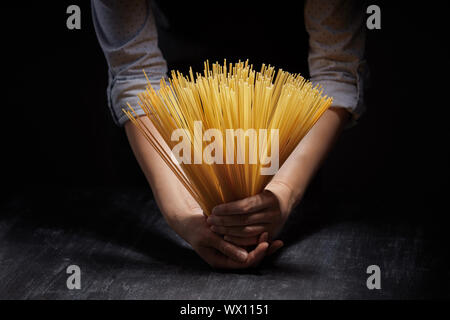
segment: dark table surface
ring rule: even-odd
[[[381,203],[362,204],[354,199],[330,195],[320,199],[305,199],[292,215],[281,236],[286,245],[279,253],[263,262],[256,270],[226,272],[213,270],[197,256],[191,248],[167,226],[148,190],[118,190],[110,188],[78,189],[41,188],[32,192],[11,195],[2,205],[0,217],[0,299],[405,299],[450,297],[446,290],[449,286],[448,249],[440,234],[441,226],[418,219],[405,219],[405,215],[375,214],[388,210],[391,205]],[[81,268],[81,290],[69,290],[66,285],[67,276],[66,268],[73,263]],[[369,265],[378,265],[381,270],[381,290],[368,290],[366,269]]]

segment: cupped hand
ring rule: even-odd
[[[260,240],[256,247],[250,252],[225,240],[219,235],[212,231],[206,221],[205,216],[201,213],[196,213],[186,217],[184,224],[186,232],[184,237],[201,258],[208,263],[211,267],[221,269],[239,269],[253,267],[257,266],[267,253],[269,246],[267,239],[267,235],[261,235]]]

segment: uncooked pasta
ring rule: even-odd
[[[168,153],[137,114],[132,106],[124,111],[201,207],[206,215],[209,215],[213,207],[219,204],[244,198],[261,192],[275,173],[267,169],[276,162],[276,169],[283,164],[301,140],[332,103],[332,98],[323,95],[321,88],[304,79],[300,74],[292,74],[280,69],[276,73],[274,67],[263,65],[258,73],[247,61],[227,65],[226,61],[222,64],[216,63],[211,66],[206,60],[203,73],[194,74],[191,68],[188,77],[172,70],[171,77],[168,81],[161,79],[159,90],[154,90],[149,81],[145,91],[139,94],[139,105],[153,124],[173,152]]]

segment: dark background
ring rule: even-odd
[[[196,282],[197,272],[209,272],[199,266],[200,258],[165,239],[169,231],[151,212],[158,214],[151,193],[130,149],[123,129],[114,125],[106,101],[107,65],[95,35],[88,1],[59,1],[51,4],[17,2],[2,10],[2,71],[3,79],[1,177],[3,189],[0,216],[0,268],[0,297],[62,297],[79,297],[58,286],[66,280],[60,261],[84,262],[96,292],[83,291],[82,298],[129,298],[130,291],[122,289],[133,282],[128,273],[135,275],[137,287],[147,285],[154,296],[136,295],[130,297],[185,297],[190,292],[199,292],[194,298],[215,297],[214,288],[204,293],[204,278]],[[437,2],[416,3],[412,2],[374,1],[382,10],[382,30],[367,30],[367,58],[371,75],[366,94],[367,110],[355,127],[345,131],[312,183],[303,201],[302,211],[319,222],[292,221],[285,240],[292,246],[284,258],[296,257],[291,267],[262,269],[268,276],[254,279],[253,286],[270,284],[273,279],[286,276],[287,291],[273,293],[272,298],[287,297],[315,298],[344,297],[449,297],[445,287],[449,285],[447,228],[449,179],[448,68],[448,11]],[[157,1],[167,20],[158,20],[160,46],[170,68],[186,72],[190,66],[201,71],[204,59],[233,61],[248,59],[257,67],[263,62],[294,73],[300,72],[308,77],[307,58],[307,35],[304,29],[302,4],[282,1],[252,4],[242,1],[213,2]],[[375,261],[387,272],[384,290],[379,295],[366,291],[364,268]],[[255,296],[245,277],[227,276],[212,274],[222,286],[244,285],[239,292],[247,299]],[[81,30],[68,30],[66,9],[71,3],[81,6]],[[187,283],[195,289],[184,291],[166,291],[165,276],[172,271],[180,276],[173,279],[182,286]],[[144,252],[153,262],[134,261],[135,251]],[[314,267],[296,273],[295,264],[308,262]],[[101,279],[111,279],[111,291],[101,291]],[[339,257],[334,264],[320,259],[334,254]],[[183,269],[177,269],[180,256],[183,260]],[[116,278],[113,267],[124,273]],[[163,243],[162,247],[151,247],[152,242]],[[161,288],[152,284],[163,278]],[[347,270],[363,270],[360,276]],[[155,282],[142,282],[148,276]]]
[[[18,4],[3,11],[2,44],[4,88],[2,132],[2,181],[8,195],[18,192],[30,193],[47,188],[76,188],[125,186],[145,187],[146,183],[129,148],[123,129],[114,125],[106,105],[107,66],[93,29],[89,1],[79,2],[82,13],[82,30],[68,30],[65,26],[69,1],[59,1],[54,4]],[[367,30],[367,57],[371,74],[370,86],[366,95],[367,110],[357,126],[345,132],[310,188],[316,188],[315,194],[323,192],[339,193],[348,198],[361,198],[374,203],[388,199],[391,206],[399,206],[395,214],[414,215],[418,206],[426,206],[431,214],[443,217],[446,210],[434,211],[438,203],[443,203],[448,190],[449,172],[447,109],[448,48],[446,44],[446,11],[435,3],[419,7],[407,2],[395,5],[376,1],[382,8],[382,30]],[[221,8],[182,2],[176,4],[160,1],[158,5],[168,20],[159,26],[160,46],[168,62],[169,69],[187,70],[190,65],[201,71],[203,61],[207,58],[213,61],[248,59],[257,66],[263,62],[308,76],[307,61],[307,35],[303,26],[302,8],[291,3],[258,5],[232,2],[227,10]]]

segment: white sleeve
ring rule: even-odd
[[[368,70],[364,59],[365,39],[364,9],[361,4],[365,1],[349,0],[306,0],[304,13],[306,29],[309,35],[309,50],[308,61],[312,84],[320,84],[326,95],[333,97],[333,102],[332,106],[346,108],[353,116],[355,120],[362,114],[365,108],[363,101],[364,85]]]
[[[151,6],[148,0],[91,0],[91,6],[94,25],[99,43],[105,55],[109,69],[109,82],[107,92],[108,104],[115,122],[121,126],[128,120],[127,116],[123,113],[122,108],[127,108],[127,102],[136,110],[140,116],[145,112],[139,108],[137,95],[144,90],[147,83],[143,71],[144,69],[153,87],[159,88],[159,79],[166,76],[167,66],[158,45],[157,31]]]

